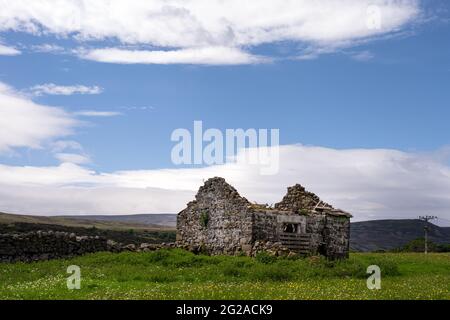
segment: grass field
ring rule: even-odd
[[[450,299],[450,254],[431,254],[427,256],[420,254],[352,254],[348,261],[338,262],[331,262],[316,257],[292,260],[279,258],[275,259],[263,254],[256,258],[219,256],[215,257],[199,256],[180,250],[162,251],[147,253],[97,253],[66,260],[57,260],[27,264],[0,264],[0,299]],[[373,291],[366,288],[366,270],[369,265],[379,265],[382,271],[382,289]],[[66,286],[66,268],[70,265],[78,265],[81,269],[81,290],[68,290]]]

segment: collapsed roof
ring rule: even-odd
[[[279,203],[275,204],[274,209],[272,209],[266,206],[257,204],[252,204],[245,198],[239,195],[236,189],[226,182],[224,178],[218,177],[213,177],[215,178],[208,179],[200,189],[196,196],[196,201],[206,200],[208,198],[221,198],[227,201],[245,206],[251,207],[255,210],[272,210],[275,212],[290,214],[307,214],[322,213],[339,216],[351,217],[351,214],[339,209],[335,209],[329,204],[323,201],[315,194],[306,190],[302,185],[298,184],[288,188],[287,194],[284,197]]]

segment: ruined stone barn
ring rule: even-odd
[[[217,177],[208,180],[199,190],[194,201],[190,202],[185,209],[178,214],[177,221],[177,244],[190,250],[197,251],[203,250],[211,254],[235,254],[244,253],[248,255],[254,255],[260,251],[268,251],[276,255],[300,254],[305,255],[323,255],[331,259],[348,258],[350,233],[350,214],[334,208],[300,185],[290,187],[285,197],[272,208],[266,205],[253,204],[245,198],[240,196],[238,192],[222,178]]]

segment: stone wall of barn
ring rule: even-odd
[[[336,216],[323,212],[316,212],[311,209],[313,203],[318,203],[318,197],[307,191],[299,185],[289,188],[288,194],[280,204],[274,209],[259,205],[252,204],[246,199],[240,196],[237,191],[222,178],[214,178],[207,181],[199,190],[194,201],[188,204],[187,208],[179,213],[177,220],[177,245],[192,251],[203,252],[213,254],[235,254],[242,252],[252,256],[260,247],[287,245],[292,250],[301,247],[299,252],[313,255],[320,254],[335,259],[348,257],[350,228],[350,219],[346,216]],[[284,229],[287,223],[296,225],[298,237],[286,233]],[[334,209],[325,203],[321,205],[330,212]],[[305,210],[301,210],[297,207],[308,204]]]
[[[339,259],[348,258],[349,254],[350,236],[350,219],[347,217],[339,216],[327,215],[326,219],[326,223],[324,231],[325,246],[326,250],[325,256],[331,259]]]
[[[224,179],[220,178],[215,178],[207,181],[199,190],[194,201],[188,204],[187,208],[178,214],[177,221],[177,243],[181,246],[193,251],[203,251],[212,254],[234,254],[242,250],[247,250],[251,247],[252,237],[252,218],[253,220],[251,205],[245,198],[241,197],[235,189],[226,183]]]
[[[254,241],[265,241],[278,242],[278,223],[277,219],[278,215],[274,213],[268,212],[255,212],[253,218],[252,237]]]
[[[324,234],[324,230],[326,221],[326,216],[321,214],[316,214],[307,216],[307,226],[306,231],[310,236],[310,251],[312,255],[325,255],[326,253]]]
[[[347,258],[349,250],[350,221],[348,217],[339,216],[335,216],[327,214],[312,214],[307,216],[283,214],[279,212],[274,213],[268,212],[257,212],[255,215],[253,229],[253,241],[260,241],[281,242],[279,235],[283,232],[282,228],[285,223],[291,223],[299,225],[299,234],[304,234],[308,235],[310,240],[309,251],[311,255],[324,255],[331,259],[336,259]]]

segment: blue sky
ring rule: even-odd
[[[447,23],[436,21],[418,28],[414,35],[374,42],[322,56],[316,59],[299,61],[283,60],[268,64],[236,66],[148,65],[129,65],[109,64],[87,61],[68,55],[28,52],[12,57],[0,57],[1,80],[21,90],[43,83],[55,83],[59,85],[83,84],[89,86],[99,85],[105,90],[99,95],[44,96],[34,99],[40,103],[53,106],[61,106],[70,111],[90,109],[122,112],[124,116],[93,120],[91,125],[79,130],[75,137],[95,159],[93,166],[98,166],[107,171],[134,168],[158,168],[171,166],[170,150],[173,145],[169,134],[176,128],[191,128],[193,120],[204,120],[204,126],[218,128],[281,128],[281,144],[299,143],[340,148],[395,148],[403,150],[430,151],[445,145],[450,141],[448,126],[450,89],[450,40],[450,29]],[[40,153],[30,152],[26,157],[3,157],[4,162],[15,164],[54,164],[55,160]],[[15,32],[2,33],[3,42],[13,44],[42,43],[42,39]],[[356,61],[351,55],[369,50],[373,57],[368,61]],[[43,42],[60,43],[58,39],[46,37]],[[72,41],[62,41],[71,47]]]
[[[185,39],[167,40],[175,37],[169,31],[165,37],[158,38],[151,34],[138,34],[138,40],[132,38],[140,31],[128,26],[130,35],[114,30],[106,31],[102,24],[94,36],[85,30],[64,25],[56,25],[51,18],[64,13],[64,6],[35,20],[27,18],[20,8],[8,8],[11,20],[0,21],[0,45],[17,50],[17,54],[0,55],[0,81],[18,94],[40,106],[57,107],[81,123],[74,125],[70,135],[53,135],[40,141],[38,146],[10,143],[0,157],[0,163],[10,168],[56,168],[65,162],[56,156],[50,145],[59,140],[76,142],[80,147],[69,153],[80,153],[90,159],[84,163],[73,163],[84,170],[92,170],[97,174],[113,174],[119,171],[177,169],[171,160],[170,153],[174,143],[169,140],[175,128],[192,128],[194,120],[202,120],[206,128],[280,128],[280,144],[288,146],[299,144],[338,150],[369,150],[386,149],[410,155],[439,154],[439,165],[448,170],[449,159],[440,157],[449,145],[450,135],[448,128],[450,92],[450,40],[449,14],[446,1],[392,1],[393,13],[382,6],[382,13],[393,21],[383,21],[387,28],[373,34],[357,29],[354,33],[351,25],[329,40],[330,30],[319,36],[315,30],[300,30],[302,36],[268,36],[255,40],[256,36],[239,35],[239,30],[234,30],[236,40],[230,47],[239,51],[235,61],[215,61],[206,65],[194,62],[187,63],[127,61],[103,62],[109,57],[94,55],[93,51],[114,48],[131,51],[196,50],[198,43],[186,43]],[[102,89],[95,94],[36,94],[32,87],[47,84],[67,87],[76,85]],[[82,111],[121,113],[108,116],[76,116]],[[440,209],[444,212],[450,200],[445,198]],[[336,3],[323,1],[325,10]],[[30,22],[40,31],[27,27]],[[32,2],[20,1],[24,7]],[[68,0],[66,8],[75,5]],[[229,46],[227,41],[219,46]],[[201,42],[196,36],[193,41]]]

